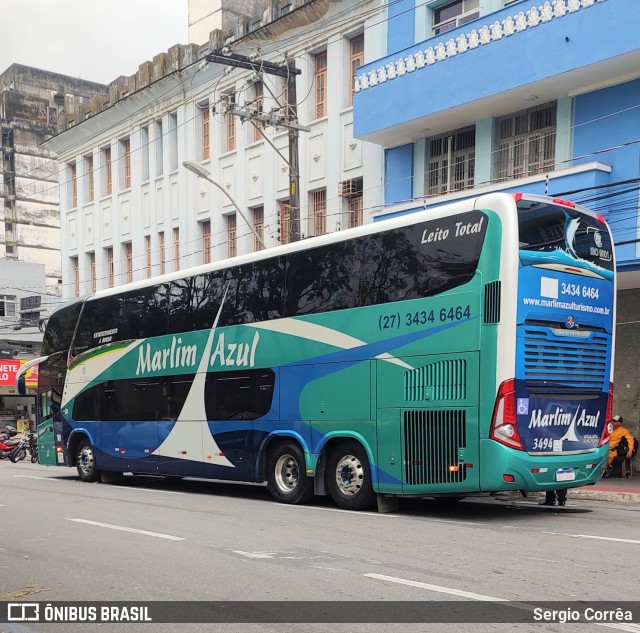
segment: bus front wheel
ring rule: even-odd
[[[307,476],[304,453],[296,442],[287,442],[278,445],[269,454],[267,462],[267,489],[273,498],[280,503],[296,504],[309,502],[314,493],[313,480]]]
[[[326,477],[326,485],[333,500],[341,508],[353,510],[364,510],[372,507],[375,500],[375,494],[372,487],[370,464],[365,450],[360,443],[353,441],[341,443],[331,451],[327,462]]]
[[[87,439],[83,439],[78,446],[76,457],[76,465],[79,477],[83,482],[95,482],[100,480],[101,474],[99,470],[96,469],[95,458],[92,445],[90,443]]]

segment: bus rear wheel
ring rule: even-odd
[[[80,479],[85,482],[95,482],[100,480],[101,475],[100,471],[96,468],[95,459],[93,448],[88,440],[84,439],[79,443],[76,455],[76,465],[78,474]]]
[[[352,510],[364,510],[372,507],[375,500],[375,494],[372,487],[371,472],[369,461],[365,450],[360,443],[353,441],[342,442],[331,451],[327,462],[326,477],[326,485],[333,500],[341,508]]]
[[[272,497],[280,503],[299,504],[308,502],[314,494],[313,480],[307,476],[304,453],[297,443],[289,441],[278,445],[270,452],[267,461],[267,488]]]

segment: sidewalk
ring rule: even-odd
[[[636,475],[629,478],[612,478],[602,479],[595,485],[569,489],[568,494],[568,501],[582,499],[580,500],[611,501],[621,503],[629,503],[640,504],[640,476]]]

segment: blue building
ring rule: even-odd
[[[640,171],[640,6],[639,0],[403,0],[387,3],[386,55],[358,69],[354,110],[355,137],[384,147],[384,206],[375,219],[408,212],[483,192],[499,190],[531,192],[566,197],[604,215],[613,231],[618,261],[618,311],[615,407],[627,420],[638,420],[640,397],[640,225],[639,205]]]

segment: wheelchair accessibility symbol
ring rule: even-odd
[[[529,398],[517,398],[517,415],[527,415],[529,412]]]

